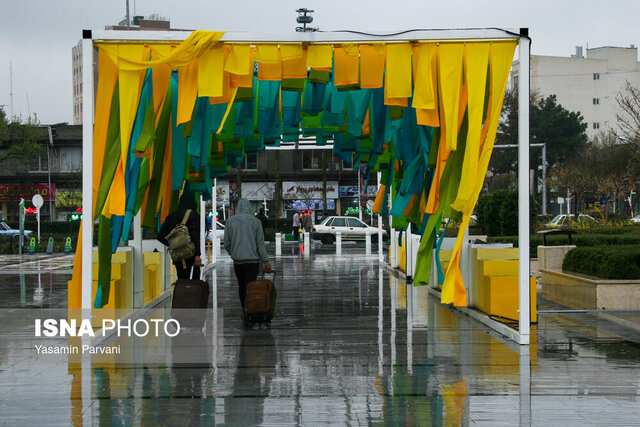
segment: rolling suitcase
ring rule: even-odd
[[[209,284],[201,279],[193,279],[193,267],[191,268],[191,279],[179,279],[175,282],[172,300],[172,304],[171,317],[179,322],[181,327],[191,327],[202,328],[206,318],[206,310],[208,306],[209,296]]]
[[[274,284],[275,276],[275,271],[264,274],[262,280],[253,281],[248,283],[245,301],[245,325],[250,325],[254,323],[264,324],[269,326],[274,316],[275,306],[277,294]]]

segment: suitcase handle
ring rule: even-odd
[[[202,264],[199,269],[200,270],[199,279],[200,280],[202,280],[203,271]],[[193,276],[194,266],[192,265],[190,273],[190,279],[193,280]]]
[[[263,270],[262,276],[262,280],[270,280],[273,282],[275,282],[276,272],[276,270],[272,268],[271,272],[268,273]],[[267,277],[270,276],[270,278]]]

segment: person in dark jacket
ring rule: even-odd
[[[183,268],[182,262],[174,263],[176,269],[178,278],[191,278],[191,267],[194,266],[193,275],[194,278],[200,278],[201,255],[200,248],[200,219],[197,210],[197,205],[193,194],[187,184],[179,200],[178,209],[167,216],[158,233],[158,240],[168,247],[168,243],[166,237],[177,225],[181,223],[187,210],[192,210],[186,223],[189,230],[190,237],[195,246],[195,255],[185,260],[186,268]]]
[[[263,232],[263,234],[266,229],[268,224],[268,219],[265,214],[264,212],[264,208],[260,208],[259,211],[259,212],[256,216],[257,219],[259,219],[262,225]]]
[[[251,212],[250,203],[247,199],[241,199],[238,203],[235,214],[226,221],[224,236],[224,246],[234,262],[234,269],[239,287],[239,298],[244,312],[244,305],[248,283],[256,280],[261,262],[264,266],[265,272],[272,272],[265,246],[264,236],[260,222]]]

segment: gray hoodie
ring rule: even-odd
[[[225,226],[224,241],[225,248],[235,263],[258,263],[261,259],[264,264],[270,263],[264,244],[264,236],[261,223],[252,213],[250,207],[250,202],[246,199],[242,199],[238,202],[236,213],[228,219]]]

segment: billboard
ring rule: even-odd
[[[274,200],[275,190],[275,184],[272,182],[243,182],[241,187],[242,191],[242,197],[248,199],[248,200],[261,201],[265,199],[270,200]]]
[[[19,202],[21,197],[26,200],[31,200],[34,195],[38,194],[42,196],[45,201],[55,201],[55,184],[51,184],[51,191],[49,191],[49,184],[0,184],[0,202],[9,202],[14,201]]]
[[[301,199],[305,200],[322,199],[323,185],[322,181],[283,181],[282,186],[282,195],[283,199]],[[326,186],[326,199],[334,199],[338,198],[338,181],[327,181]]]

